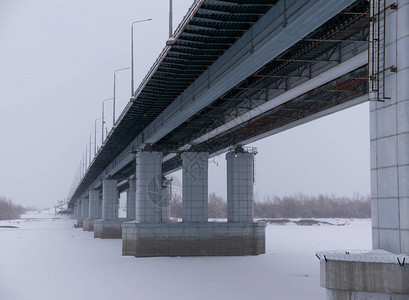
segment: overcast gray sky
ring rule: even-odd
[[[151,17],[154,21],[135,25],[135,86],[139,84],[163,48],[168,34],[168,0],[143,1],[139,0],[69,0],[0,0],[0,194],[20,204],[43,207],[53,205],[67,196],[70,186],[94,127],[94,121],[101,116],[101,101],[113,95],[113,70],[130,66],[130,24],[134,21]],[[359,106],[265,139],[254,144],[260,153],[256,156],[256,190],[261,200],[266,194],[289,195],[296,193],[351,195],[355,192],[369,194],[369,153],[368,104]],[[218,164],[210,163],[209,190],[225,196],[225,155],[215,158]],[[130,88],[130,71],[122,71],[117,76],[117,117],[129,100]],[[178,25],[193,0],[174,0],[174,28]],[[111,103],[107,102],[106,114],[109,128],[112,112]]]

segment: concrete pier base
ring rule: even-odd
[[[321,286],[327,289],[327,300],[343,300],[347,299],[362,300],[366,299],[387,300],[409,300],[409,256],[405,255],[398,255],[382,250],[376,250],[374,251],[344,251],[322,252],[316,254],[320,259],[320,279]]]
[[[92,219],[84,219],[83,222],[83,231],[94,231],[94,220]]]
[[[206,223],[150,223],[124,222],[122,225],[122,241],[123,245],[122,250],[123,255],[141,257],[174,256],[232,256],[257,255],[265,253],[265,222],[251,223],[224,223],[220,222]]]
[[[125,221],[123,220],[95,220],[94,223],[94,238],[111,239],[118,239],[122,238],[122,234],[121,223]]]
[[[83,226],[83,219],[77,219],[77,221],[75,225],[76,228],[82,228]]]

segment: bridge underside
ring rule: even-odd
[[[391,252],[330,252],[317,255],[321,262],[321,285],[326,288],[328,299],[342,299],[353,296],[357,299],[409,299],[407,286],[408,270],[404,263],[409,251],[409,91],[408,85],[409,71],[408,49],[409,45],[409,4],[407,0],[398,0],[385,7],[385,1],[371,1],[361,0],[314,1],[294,0],[197,0],[175,35],[174,44],[165,49],[135,94],[135,101],[128,106],[71,197],[70,206],[75,205],[75,216],[80,220],[88,217],[102,219],[95,222],[100,237],[123,238],[123,255],[144,256],[254,255],[265,252],[265,223],[254,223],[254,150],[242,146],[264,137],[322,116],[369,100],[368,89],[378,97],[370,103],[372,223],[373,248]],[[221,154],[227,150],[227,222],[208,223],[208,156]],[[182,222],[169,222],[169,200],[172,195],[168,179],[163,176],[182,167]],[[118,219],[118,194],[127,189],[129,222]],[[394,253],[399,253],[397,266]],[[102,202],[99,195],[102,188]]]
[[[208,193],[207,188],[207,160],[209,156],[224,152],[231,146],[243,145],[288,127],[367,100],[368,65],[366,53],[369,30],[368,25],[368,5],[366,1],[358,1],[340,12],[230,89],[204,108],[156,141],[135,151],[135,157],[103,181],[102,190],[111,185],[121,191],[128,188],[128,194],[133,190],[125,179],[132,178],[136,183],[136,221],[124,222],[110,213],[111,218],[95,221],[95,237],[123,238],[123,255],[144,256],[250,255],[262,254],[265,250],[265,224],[254,223],[253,188],[254,154],[239,147],[227,154],[228,200],[228,223],[208,223],[207,212]],[[185,76],[178,77],[184,84],[166,78],[164,68],[174,68],[175,58],[174,53],[167,57],[139,96],[136,106],[141,111],[152,111],[167,102],[161,98],[171,94],[174,98],[180,91],[180,87],[187,83]],[[169,223],[166,188],[161,184],[163,176],[179,168],[183,168],[183,223]],[[102,201],[107,209],[116,206],[117,196]],[[190,79],[195,79],[194,70],[189,68]],[[131,132],[140,132],[134,129],[144,122],[135,124]],[[124,126],[131,126],[126,115]],[[224,38],[217,36],[218,47]],[[175,52],[185,49],[177,44]],[[152,97],[158,97],[158,103],[152,102]],[[196,52],[195,60],[202,54]],[[219,48],[219,54],[226,50]],[[175,84],[168,86],[169,81]]]
[[[253,141],[272,133],[276,130],[321,112],[345,108],[344,104],[366,94],[368,89],[368,66],[364,65],[333,80],[325,83],[315,88],[306,89],[304,93],[284,103],[266,110],[259,107],[268,102],[274,102],[275,98],[308,81],[318,75],[337,66],[344,61],[366,50],[369,31],[369,7],[367,1],[357,1],[291,47],[204,109],[157,142],[150,145],[150,149],[172,154],[164,160],[163,169],[164,173],[169,173],[181,167],[180,149],[186,149],[186,145],[193,150],[217,154],[227,150],[228,146],[240,144],[249,140]],[[232,120],[236,122],[232,128],[203,141],[202,137]],[[132,175],[133,169],[133,163],[129,163],[114,175],[117,179],[126,178]],[[256,116],[248,120],[240,117],[251,111],[257,111]]]
[[[123,254],[139,256],[208,255],[257,255],[265,252],[264,233],[265,224],[254,222],[253,184],[255,151],[241,146],[283,129],[367,100],[368,65],[366,51],[368,47],[369,22],[368,1],[341,0],[334,9],[324,0],[315,1],[225,1],[203,0],[194,5],[176,36],[174,44],[165,49],[122,115],[72,196],[81,200],[75,211],[84,219],[93,219],[94,237],[123,239]],[[236,147],[227,153],[227,189],[228,223],[208,223],[208,157],[227,151],[232,146]],[[182,223],[169,222],[169,198],[171,194],[165,175],[179,168],[183,170]],[[126,190],[129,204],[127,220],[117,218],[119,193]],[[296,38],[290,36],[304,21],[310,25]],[[326,15],[317,16],[317,10]]]

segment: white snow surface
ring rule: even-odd
[[[74,228],[75,221],[69,217],[31,212],[19,220],[0,221],[0,296],[0,300],[44,300],[49,299],[70,300],[95,299],[99,300],[158,299],[325,299],[325,290],[319,286],[319,261],[315,255],[317,251],[340,249],[358,249],[369,250],[371,246],[371,219],[357,220],[342,219],[325,221],[343,226],[322,225],[318,226],[278,225],[268,225],[266,229],[266,254],[258,256],[238,257],[176,257],[138,258],[121,256],[121,240],[95,239],[93,233]],[[2,228],[1,226],[16,226],[19,228]]]

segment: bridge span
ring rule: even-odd
[[[409,275],[405,260],[409,254],[409,107],[409,0],[370,0],[196,0],[129,102],[91,163],[74,185],[69,197],[69,206],[78,220],[77,226],[93,232],[96,238],[122,238],[122,254],[139,257],[164,256],[257,255],[265,252],[265,223],[254,222],[253,185],[255,149],[244,147],[249,143],[334,112],[370,100],[372,227],[373,250],[380,249],[385,252],[330,252],[317,254],[321,265],[321,285],[327,289],[328,299],[368,299],[408,299],[407,279]],[[227,162],[227,222],[208,222],[208,158],[225,152]],[[183,222],[172,222],[168,216],[172,182],[167,175],[181,168],[183,175],[182,194]],[[127,218],[118,218],[118,196],[127,190]]]
[[[123,238],[123,255],[144,256],[254,255],[265,252],[264,223],[253,221],[253,170],[255,150],[246,148],[246,144],[334,112],[371,100],[371,157],[373,248],[409,254],[409,176],[407,164],[409,158],[408,127],[409,110],[408,73],[409,62],[406,58],[409,45],[409,2],[405,0],[394,1],[340,0],[196,0],[127,105],[88,168],[75,184],[69,199],[69,205],[83,230],[93,230],[96,238]],[[208,222],[207,204],[208,200],[208,158],[227,151],[227,186],[228,220],[224,223]],[[165,177],[177,169],[183,169],[183,222],[170,222],[168,206],[172,182]],[[118,192],[127,190],[127,219],[118,219]]]
[[[300,1],[282,0],[230,1],[202,0],[194,3],[122,113],[88,168],[70,196],[69,205],[84,223],[84,228],[94,230],[95,237],[124,239],[124,255],[146,256],[165,255],[239,255],[264,253],[264,226],[253,221],[253,178],[254,150],[242,147],[249,143],[286,129],[368,100],[368,62],[369,6],[367,1],[344,0],[340,1]],[[207,158],[227,152],[228,204],[228,222],[221,224],[208,223],[207,216],[208,189],[207,184]],[[169,223],[168,204],[171,183],[164,176],[183,168],[183,223]],[[186,240],[186,236],[192,237],[196,246],[173,249],[167,240],[163,248],[155,246],[155,230],[169,237],[169,229],[180,233],[178,242]],[[128,190],[128,217],[124,220],[118,218],[118,190]],[[151,231],[143,240],[144,245],[140,250],[137,241],[141,231]],[[228,239],[230,243],[229,251],[224,245]]]

